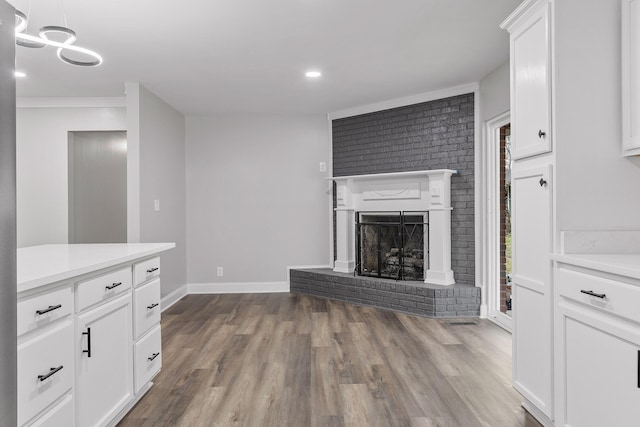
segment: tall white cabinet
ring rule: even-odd
[[[512,190],[513,324],[513,386],[524,396],[523,406],[544,425],[553,425],[553,319],[551,262],[550,255],[553,251],[553,183],[553,176],[555,159],[553,147],[553,63],[551,37],[553,18],[552,2],[548,0],[533,0],[524,2],[501,26],[510,32],[511,78],[511,118]]]

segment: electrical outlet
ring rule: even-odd
[[[218,277],[222,277],[223,275],[223,267],[217,267],[217,275]]]
[[[326,162],[320,162],[319,165],[319,171],[322,172],[326,172],[327,170],[327,166]]]
[[[159,210],[160,212],[160,200],[156,200],[158,199],[154,200],[154,211],[158,212]]]

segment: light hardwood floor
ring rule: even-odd
[[[536,427],[541,426],[520,407],[521,398],[511,386],[511,335],[487,320],[468,319],[436,320],[295,294],[247,294],[243,295],[189,295],[169,309],[162,315],[163,367],[149,392],[118,426],[391,426]]]

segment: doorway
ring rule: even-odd
[[[500,223],[499,230],[500,260],[500,266],[499,311],[510,317],[512,313],[512,278],[511,211],[511,167],[512,163],[511,158],[511,125],[507,124],[499,128],[499,153],[500,159],[498,165],[500,177],[499,182],[499,209]]]
[[[487,317],[506,329],[511,330],[512,301],[511,286],[511,163],[510,149],[511,137],[510,112],[506,112],[485,123],[483,143],[481,150],[481,168],[482,173],[481,190],[483,197],[481,212],[482,234],[482,275],[485,285],[483,291],[483,302],[486,306]]]
[[[127,138],[126,131],[70,131],[68,135],[68,172],[69,194],[68,201],[69,217],[69,243],[127,243]]]

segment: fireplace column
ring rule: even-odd
[[[425,275],[425,283],[441,285],[450,285],[455,283],[454,274],[451,268],[451,222],[450,179],[453,171],[444,170],[440,173],[429,175],[429,267]]]
[[[349,187],[351,184],[351,180],[346,180],[341,182],[337,182],[336,197],[337,201],[336,214],[336,258],[333,271],[345,273],[352,273],[355,268],[355,211],[350,205],[352,196]]]

